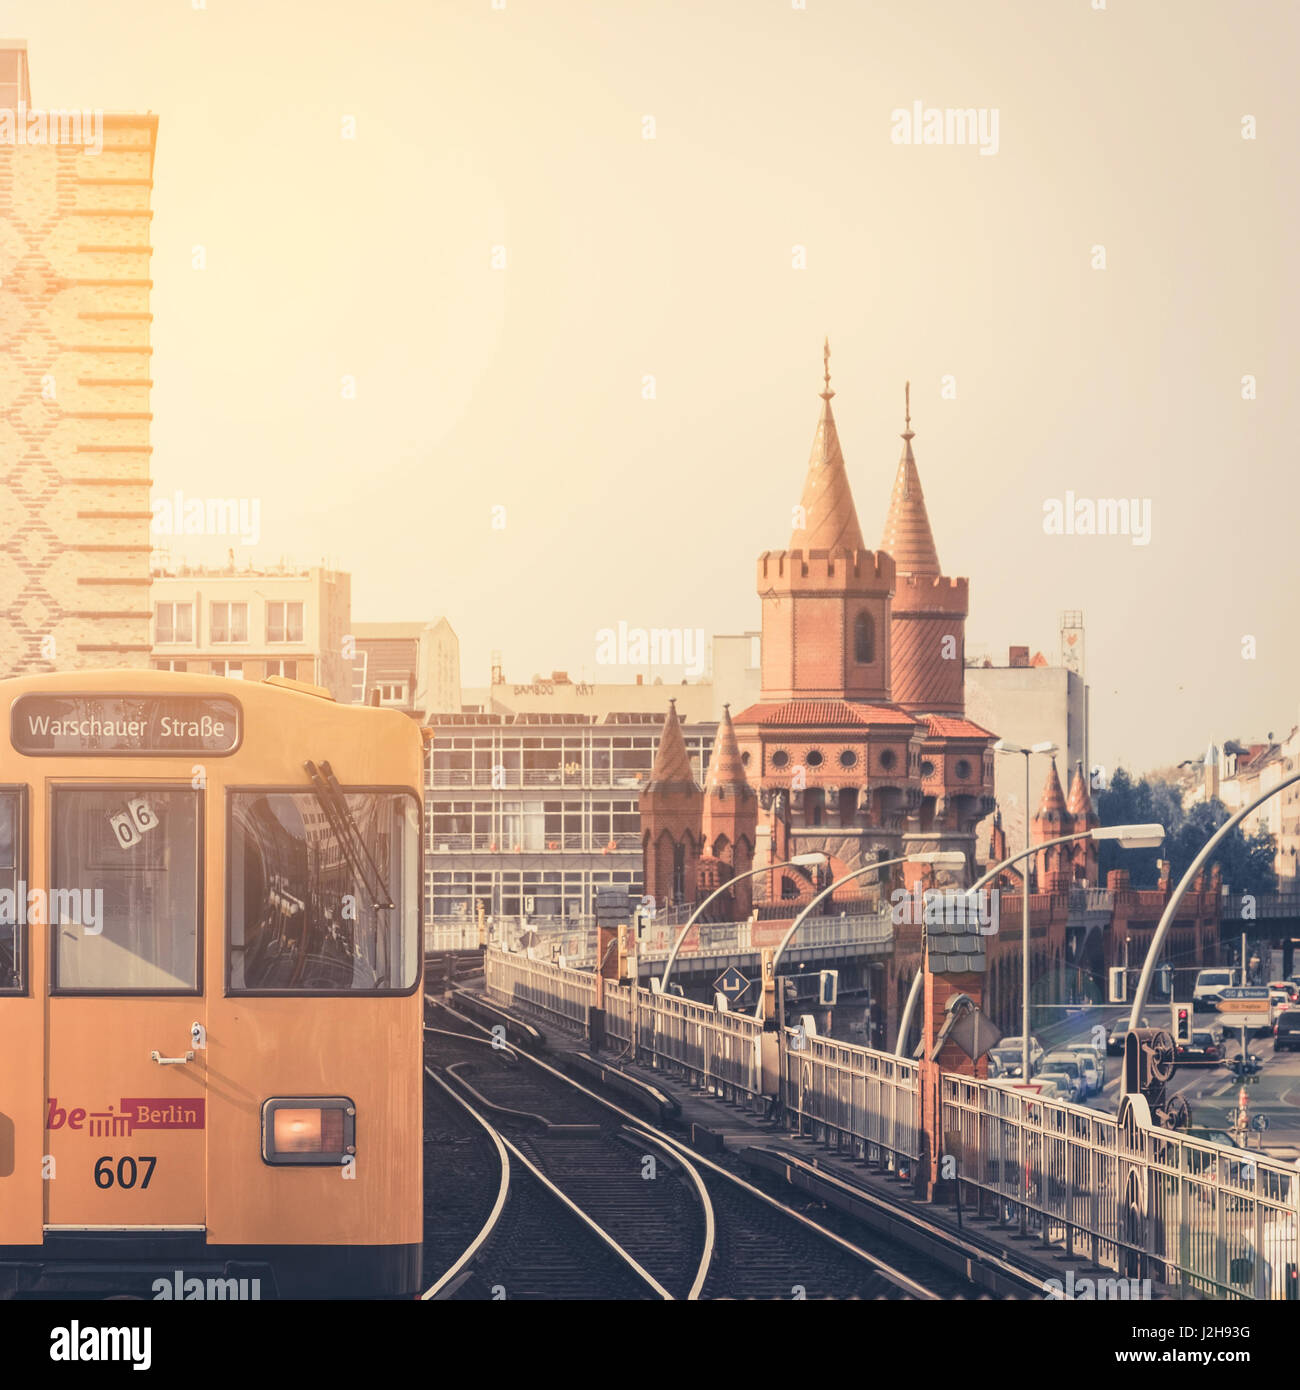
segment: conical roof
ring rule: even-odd
[[[804,525],[793,529],[789,548],[806,551],[835,549],[866,550],[846,472],[830,401],[835,393],[829,387],[829,343],[825,347],[825,388],[821,395],[823,404],[812,447],[801,500]]]
[[[1067,811],[1066,799],[1057,769],[1055,758],[1053,756],[1035,819],[1063,819]]]
[[[705,788],[706,792],[712,795],[731,790],[748,790],[748,784],[737,740],[728,705],[724,705],[722,718],[714,741]]]
[[[1096,817],[1091,800],[1088,781],[1084,774],[1082,760],[1076,762],[1068,799],[1067,810],[1072,817]]]
[[[911,445],[914,433],[910,428],[910,382],[906,389],[905,431],[901,436],[904,442],[884,530],[881,546],[894,560],[898,574],[939,576],[941,572],[919,476]]]
[[[675,707],[675,700],[670,700],[670,708],[658,745],[648,786],[683,785],[695,786],[693,775],[680,724]]]

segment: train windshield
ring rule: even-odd
[[[233,791],[230,795],[231,833],[229,872],[229,978],[232,991],[335,993],[407,992],[418,978],[420,821],[417,801],[407,793],[346,792],[334,807],[311,792]]]
[[[50,927],[56,941],[54,986],[58,991],[133,992],[192,992],[198,989],[200,818],[199,792],[189,789],[115,784],[108,786],[54,788],[52,796]]]
[[[18,872],[19,799],[17,793],[0,793],[0,992],[19,990],[22,986],[22,950],[23,934],[21,926],[23,915],[18,902]]]

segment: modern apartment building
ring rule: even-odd
[[[477,713],[436,715],[431,718],[432,748],[426,771],[426,915],[436,919],[473,913],[479,898],[493,917],[591,917],[597,888],[617,886],[639,894],[642,882],[641,824],[637,797],[648,780],[672,688],[660,688],[663,711],[607,711],[600,713]],[[684,734],[694,776],[702,785],[717,725],[710,722],[686,723]]]
[[[319,568],[218,569],[183,565],[155,572],[150,592],[153,612],[152,650],[154,667],[253,680],[279,675],[328,688],[338,702],[351,701],[352,661],[345,657],[345,637],[350,636],[350,574]]]
[[[34,105],[25,41],[0,39],[0,459],[5,460],[0,495],[8,540],[0,549],[0,677],[59,669],[147,666],[150,658],[150,577],[151,205],[157,117]]]

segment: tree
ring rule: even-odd
[[[1217,799],[1199,802],[1184,812],[1180,790],[1173,780],[1150,773],[1135,782],[1123,767],[1115,771],[1108,788],[1097,795],[1096,808],[1102,825],[1158,822],[1165,828],[1166,842],[1161,850],[1125,851],[1114,842],[1102,842],[1099,847],[1099,866],[1103,885],[1110,869],[1127,868],[1134,888],[1157,888],[1159,881],[1158,860],[1167,857],[1170,863],[1171,882],[1177,882],[1210,837],[1231,817],[1227,808]],[[1276,891],[1274,864],[1276,845],[1273,835],[1263,831],[1247,838],[1238,825],[1217,849],[1207,868],[1218,861],[1224,882],[1236,893],[1270,893]]]

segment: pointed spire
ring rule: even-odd
[[[1065,794],[1058,773],[1055,757],[1053,756],[1038,809],[1035,815],[1035,820],[1059,820],[1065,818],[1067,810]]]
[[[939,576],[941,572],[911,442],[915,436],[910,426],[910,381],[905,386],[905,430],[901,436],[904,443],[892,494],[881,547],[891,555],[900,574]]]
[[[1084,774],[1083,764],[1081,760],[1076,762],[1068,799],[1067,810],[1074,819],[1082,818],[1096,820],[1096,815],[1091,801],[1088,781]]]
[[[691,767],[675,705],[675,699],[670,699],[670,709],[662,731],[648,785],[652,787],[674,784],[695,786]]]
[[[749,788],[728,704],[724,704],[723,713],[714,742],[709,765],[705,790],[708,795],[725,795],[729,791],[743,792]]]
[[[825,388],[820,394],[823,404],[812,447],[801,502],[804,524],[793,529],[789,548],[806,551],[835,549],[866,550],[846,472],[830,401],[835,393],[830,387],[828,338],[824,345]]]

